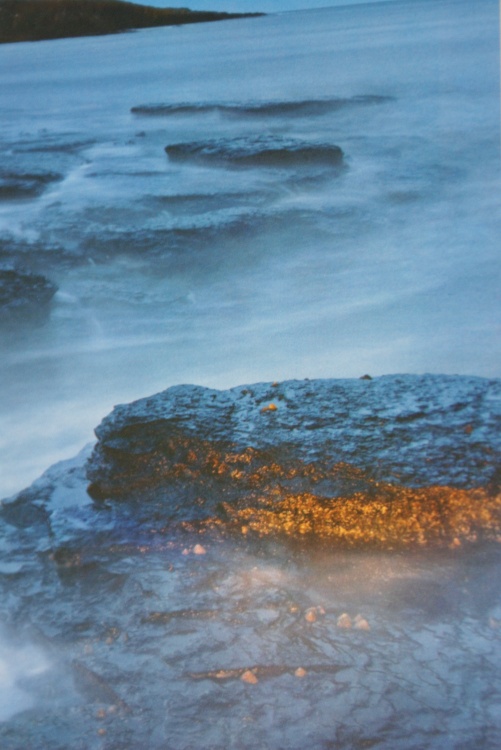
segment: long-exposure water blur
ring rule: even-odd
[[[501,746],[500,681],[501,596],[499,551],[489,545],[456,556],[450,550],[389,552],[337,550],[326,544],[250,538],[167,528],[146,514],[136,529],[131,506],[93,505],[82,469],[95,426],[115,406],[184,382],[216,388],[298,378],[355,378],[405,372],[498,377],[500,263],[499,7],[496,0],[392,0],[289,12],[217,23],[161,28],[108,36],[0,45],[0,289],[17,292],[0,310],[0,499],[19,493],[58,460],[69,459],[37,484],[30,509],[6,502],[0,544],[0,745],[3,750],[68,749],[299,749],[492,750]]]

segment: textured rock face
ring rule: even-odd
[[[0,503],[0,680],[0,746],[8,748],[195,748],[281,749],[379,747],[436,750],[451,746],[497,750],[500,744],[501,547],[499,541],[499,501],[491,478],[499,451],[499,381],[433,377],[390,377],[366,381],[311,381],[259,385],[222,392],[183,386],[117,409],[98,427],[98,445],[52,468],[17,498]],[[90,476],[102,500],[94,503],[85,490]],[[469,539],[487,543],[460,546]]]
[[[173,519],[229,524],[259,533],[315,534],[348,544],[371,543],[390,547],[425,543],[458,544],[480,538],[498,539],[500,531],[500,503],[495,480],[500,452],[500,381],[436,376],[390,376],[369,380],[294,381],[256,385],[221,391],[192,386],[179,386],[126,406],[118,406],[97,428],[98,443],[86,467],[90,493],[95,499],[160,500]]]

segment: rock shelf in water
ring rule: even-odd
[[[457,546],[469,541],[501,541],[501,499],[497,482],[500,452],[500,380],[425,375],[421,376],[388,376],[374,379],[295,381],[256,384],[223,391],[194,386],[176,386],[149,398],[115,408],[96,430],[98,441],[85,469],[92,498],[155,505],[167,523],[187,523],[220,527],[246,534],[322,537],[340,545],[372,545],[390,548],[427,544]]]

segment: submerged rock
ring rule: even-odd
[[[0,201],[7,200],[18,200],[38,197],[53,183],[61,181],[63,178],[61,174],[53,172],[35,171],[28,172],[19,170],[15,171],[9,171],[1,168],[0,173]]]
[[[0,320],[10,319],[14,317],[38,313],[49,304],[57,290],[57,286],[42,275],[20,272],[10,269],[5,270],[0,269]]]
[[[218,165],[238,167],[265,167],[290,169],[298,167],[337,168],[343,164],[343,151],[339,146],[330,144],[319,144],[273,136],[260,136],[256,138],[241,138],[228,141],[208,141],[172,144],[164,148],[170,161],[192,162],[210,165]]]
[[[310,380],[256,385],[220,391],[194,386],[178,386],[128,405],[116,407],[95,431],[99,440],[86,467],[90,495],[97,500],[115,499],[160,504],[165,521],[204,522],[260,534],[317,535],[347,545],[373,544],[390,548],[418,544],[461,545],[464,541],[501,540],[501,498],[490,484],[499,462],[501,444],[499,427],[501,384],[498,379],[428,376],[388,376],[369,380]]]

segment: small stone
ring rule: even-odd
[[[338,617],[337,622],[337,626],[341,628],[351,628],[352,626],[352,622],[350,617],[347,613],[343,613]]]
[[[185,556],[189,554],[190,550],[188,548],[184,548],[182,551],[182,554],[185,555]]]
[[[196,555],[204,555],[206,554],[206,550],[202,545],[198,544],[196,544],[193,549],[193,553]]]
[[[298,667],[295,671],[294,673],[296,677],[301,678],[305,677],[307,673],[305,669],[301,667]]]
[[[309,622],[315,622],[318,618],[318,616],[324,616],[326,613],[324,608],[320,605],[311,607],[306,611],[305,615],[305,619]]]
[[[258,679],[252,670],[246,670],[241,676],[241,680],[246,683],[250,684],[254,684],[258,683]]]
[[[357,614],[354,620],[354,627],[357,629],[362,630],[366,630],[366,631],[370,630],[370,626],[368,621],[361,615]]]
[[[249,531],[249,527],[245,525],[241,527],[241,532],[243,535],[247,535]]]
[[[97,730],[97,734],[101,736],[102,736],[106,734],[106,730],[105,728],[101,728]]]
[[[268,406],[262,407],[261,412],[261,413],[272,412],[277,411],[277,407],[274,403],[270,403]]]

